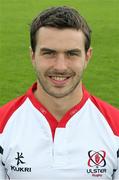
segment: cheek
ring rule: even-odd
[[[37,66],[43,67],[47,67],[50,66],[51,62],[43,57],[42,56],[38,56],[36,59],[36,62]]]
[[[73,65],[71,66],[72,70],[76,71],[77,73],[81,73],[79,72],[83,70],[85,65],[83,61],[82,63],[81,61],[77,63],[76,62],[75,66]]]
[[[43,62],[39,56],[36,56],[34,62],[34,67],[35,65],[36,69],[40,69],[38,68],[42,67],[42,62]]]
[[[35,68],[38,73],[43,76],[44,76],[47,71],[49,68],[48,63],[45,63],[45,62],[41,60],[42,61],[37,61],[35,65]]]

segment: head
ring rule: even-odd
[[[41,90],[47,94],[56,98],[62,98],[72,93],[78,92],[80,86],[83,73],[87,65],[91,55],[91,50],[90,46],[91,38],[91,31],[89,27],[83,17],[74,9],[67,7],[54,7],[46,10],[41,13],[34,19],[31,25],[30,38],[31,36],[31,52],[32,62],[37,76],[38,84]]]

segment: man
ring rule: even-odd
[[[74,9],[67,7],[53,7],[44,11],[34,19],[31,25],[30,35],[31,41],[31,53],[32,63],[36,73],[37,78],[37,82],[28,90],[26,94],[4,105],[0,110],[0,179],[18,179],[65,180],[86,179],[90,180],[105,179],[112,180],[119,179],[119,110],[93,96],[86,90],[82,84],[82,77],[84,72],[91,57],[92,51],[90,46],[91,38],[91,31],[88,25],[82,16]]]

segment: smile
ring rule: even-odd
[[[50,78],[56,81],[63,81],[68,79],[70,77],[66,77],[54,76],[50,76]]]
[[[67,84],[70,78],[71,77],[57,76],[49,76],[50,81],[56,86],[61,87]]]

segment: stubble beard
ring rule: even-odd
[[[44,91],[50,96],[54,97],[55,98],[63,98],[69,95],[74,92],[76,88],[77,88],[81,81],[82,80],[83,72],[77,77],[77,81],[74,83],[75,84],[71,86],[70,89],[67,90],[67,91],[60,93],[61,92],[57,93],[56,93],[49,89],[51,88],[49,87],[46,85],[44,85],[48,82],[43,81],[42,78],[41,74],[37,71],[36,72],[37,79],[39,84],[43,90]]]

